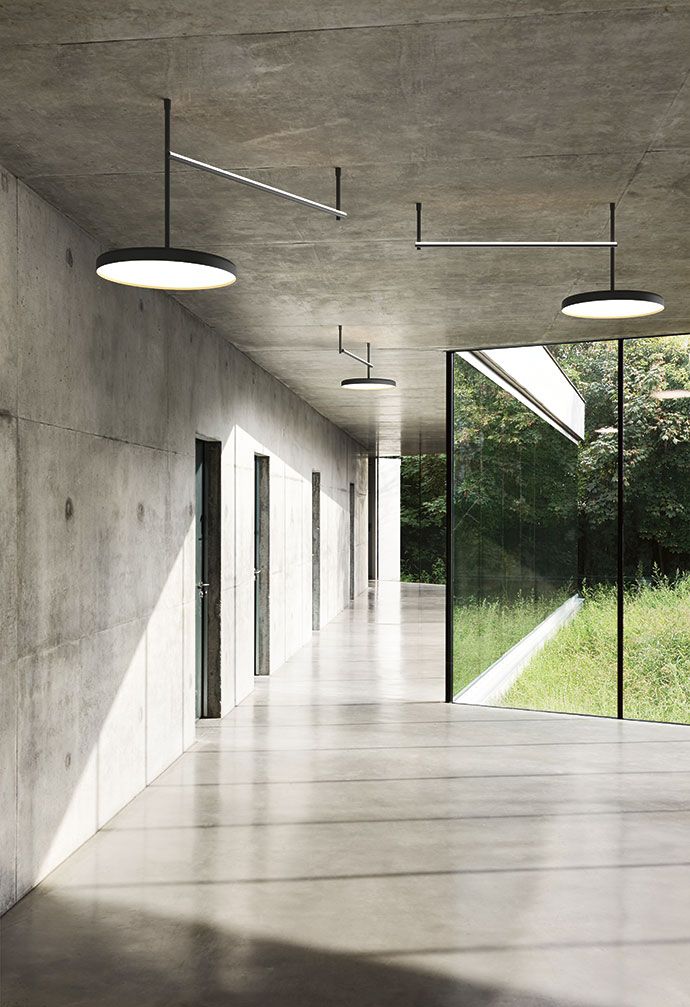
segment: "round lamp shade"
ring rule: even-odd
[[[214,254],[192,250],[170,247],[143,247],[119,249],[101,254],[96,260],[96,271],[99,276],[112,282],[142,288],[168,290],[184,290],[188,291],[210,289],[231,285],[237,278],[237,269],[231,261]]]
[[[565,298],[562,303],[561,310],[565,315],[580,318],[606,320],[649,316],[663,311],[665,306],[663,298],[658,294],[646,291],[616,289],[618,290],[590,291],[576,294]]]
[[[372,378],[368,377],[366,378],[357,378],[345,379],[341,381],[341,386],[349,389],[360,390],[368,390],[373,391],[396,387],[396,381],[392,379],[380,378],[381,377]]]

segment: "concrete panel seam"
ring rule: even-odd
[[[421,27],[438,28],[453,25],[492,24],[517,20],[529,20],[573,17],[590,14],[599,15],[616,14],[620,8],[582,7],[576,10],[556,11],[529,11],[524,13],[496,14],[485,16],[450,17],[442,20],[398,21],[310,27],[205,33],[184,35],[185,41],[227,38],[260,38],[285,37],[293,35],[318,35],[357,32],[396,30]],[[31,41],[13,43],[17,49],[79,48],[87,50],[91,47],[172,41],[180,37],[176,35],[126,35],[95,39],[88,38],[59,41]],[[650,5],[632,9],[637,14],[652,14],[658,12],[658,6]],[[140,174],[144,172],[91,172],[92,175],[111,176],[121,174]],[[27,174],[21,178],[26,185],[29,179],[51,177],[44,174]],[[64,175],[58,177],[80,177],[73,175]]]
[[[163,447],[104,434],[92,431],[50,422],[27,416],[17,414],[17,420],[26,423],[31,423],[39,426],[43,426],[92,437],[133,447],[137,447],[158,452],[164,454],[180,455],[180,452],[168,447]]]
[[[72,637],[64,636],[59,643],[35,647],[18,654],[18,659],[23,660],[40,655],[46,655],[67,645],[76,644],[93,639],[104,633],[108,633],[114,630],[124,628],[139,622],[146,621],[145,633],[148,632],[148,624],[156,609],[152,609],[132,618],[113,623],[91,632]],[[164,609],[166,612],[184,608],[184,602],[179,602]]]

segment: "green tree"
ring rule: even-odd
[[[624,433],[625,547],[626,574],[629,578],[641,573],[649,577],[655,567],[666,576],[674,576],[677,570],[690,568],[690,398],[660,398],[658,392],[690,389],[690,336],[627,340],[624,351]],[[586,439],[579,452],[579,512],[587,547],[602,547],[601,536],[615,524],[617,501],[617,345],[610,343],[588,343],[555,348],[555,357],[586,399]]]
[[[419,583],[445,583],[445,525],[446,511],[445,488],[445,455],[421,454],[401,457],[401,580]]]

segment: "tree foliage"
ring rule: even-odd
[[[624,349],[624,438],[625,558],[627,576],[650,576],[655,566],[666,576],[690,567],[690,398],[658,398],[659,391],[690,390],[690,336],[627,340]],[[554,355],[586,399],[586,439],[578,454],[578,503],[582,533],[596,539],[612,523],[617,505],[617,346],[611,343],[591,343],[557,347]]]
[[[401,464],[401,580],[419,583],[445,583],[445,527],[446,511],[445,488],[445,455],[420,454],[412,456],[402,456]]]
[[[567,528],[575,521],[578,546],[580,582],[611,582],[616,572],[617,460],[617,343],[602,341],[552,347],[553,355],[586,401],[586,437],[576,451],[521,403],[468,366],[456,368],[456,402],[454,519],[457,538],[463,539],[464,559],[481,548],[484,566],[503,563],[503,573],[524,580],[524,572],[515,572],[531,560],[524,550],[544,548],[540,564],[566,564]],[[624,414],[625,562],[627,578],[651,577],[655,568],[666,577],[690,568],[690,398],[659,398],[659,391],[690,389],[690,336],[627,340],[624,349]],[[445,456],[424,454],[401,459],[401,558],[403,579],[442,582],[445,576]],[[512,555],[513,573],[506,564],[506,554]],[[533,543],[525,533],[535,528]]]

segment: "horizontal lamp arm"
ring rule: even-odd
[[[416,248],[472,247],[504,247],[527,248],[531,247],[550,248],[560,247],[571,248],[617,248],[617,241],[511,241],[507,240],[485,241],[424,241],[418,240],[414,242]]]
[[[264,191],[302,205],[325,212],[338,218],[347,217],[347,213],[341,209],[332,207],[310,199],[236,173],[181,154],[170,151],[170,158],[179,163],[229,179],[259,190]]]
[[[361,363],[370,369],[373,368],[373,364],[369,361],[353,353],[346,349],[341,349],[339,352],[346,355],[355,360]]]
[[[462,248],[609,248],[613,251],[617,246],[613,222],[611,226],[610,240],[580,241],[542,241],[484,240],[422,240],[422,203],[418,201],[415,205],[416,211],[416,232],[415,247],[418,251],[423,248],[449,248],[453,247]]]
[[[370,343],[367,344],[368,357],[365,359],[344,348],[342,340],[342,325],[339,325],[339,343],[338,350],[340,354],[346,355],[367,367],[369,371],[374,367],[370,360]]]

